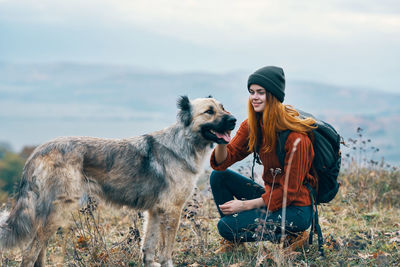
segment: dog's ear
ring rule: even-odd
[[[178,115],[178,119],[186,126],[189,126],[192,120],[191,107],[191,105],[188,97],[186,96],[182,96],[178,99],[177,104],[177,105],[179,109]]]

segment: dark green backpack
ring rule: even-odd
[[[339,189],[340,183],[336,180],[339,174],[341,163],[341,158],[340,145],[342,142],[342,138],[331,125],[321,120],[316,119],[315,117],[308,113],[298,110],[301,118],[311,117],[315,119],[317,128],[312,131],[309,135],[313,145],[314,153],[314,158],[312,164],[313,175],[317,178],[317,186],[316,190],[307,183],[305,184],[309,190],[312,200],[313,205],[315,205],[315,209],[313,209],[311,231],[309,237],[309,244],[312,244],[313,238],[313,234],[317,232],[318,240],[318,247],[322,256],[324,256],[323,242],[323,237],[321,228],[319,222],[317,204],[330,202],[336,195]],[[278,134],[277,143],[277,155],[282,167],[284,166],[285,156],[285,144],[289,134],[291,133],[289,129]]]
[[[316,204],[330,202],[336,195],[339,189],[340,183],[336,180],[339,174],[341,163],[341,155],[340,151],[341,137],[331,125],[321,120],[316,119],[315,117],[308,113],[298,110],[301,118],[311,117],[315,119],[317,128],[312,131],[309,136],[313,144],[314,152],[314,159],[312,165],[313,170],[318,182],[318,186],[315,191]],[[284,166],[285,156],[285,144],[289,134],[290,134],[290,129],[282,132],[278,133],[277,144],[277,155],[281,165]]]
[[[316,232],[318,236],[318,247],[322,256],[324,256],[323,243],[323,236],[319,222],[317,204],[330,202],[336,195],[339,189],[340,183],[336,180],[339,174],[341,163],[341,159],[340,144],[343,143],[341,137],[331,125],[321,120],[316,119],[315,117],[308,113],[298,110],[301,118],[313,117],[316,121],[315,126],[317,126],[309,135],[313,145],[314,153],[314,158],[312,164],[312,170],[314,175],[317,179],[317,188],[315,189],[311,187],[309,183],[305,183],[306,187],[309,189],[313,205],[312,220],[311,231],[309,237],[309,244],[312,244],[313,234]],[[277,145],[277,155],[282,168],[284,167],[285,157],[285,144],[290,133],[290,129],[279,133],[278,132]],[[254,170],[255,162],[261,164],[258,154],[259,150],[259,145],[254,152],[252,171],[251,177],[254,181]]]

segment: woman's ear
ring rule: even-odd
[[[186,96],[182,96],[178,99],[177,104],[179,110],[178,114],[178,118],[184,125],[185,126],[189,126],[192,120],[191,107],[190,101],[188,97]]]

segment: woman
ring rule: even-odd
[[[238,243],[266,240],[279,242],[281,234],[281,227],[285,174],[289,172],[287,188],[285,233],[304,243],[307,238],[306,229],[311,225],[312,217],[312,204],[309,191],[306,186],[306,182],[315,187],[316,181],[310,171],[314,153],[312,144],[307,134],[314,128],[315,120],[311,118],[300,119],[296,110],[289,106],[282,104],[285,94],[285,79],[283,69],[273,66],[266,66],[249,76],[248,83],[249,98],[248,103],[248,119],[243,121],[234,138],[227,144],[221,144],[217,145],[211,156],[210,163],[214,170],[210,177],[210,183],[215,202],[221,218],[218,224],[219,233],[224,239],[224,244],[218,251],[223,251]],[[264,187],[237,173],[226,169],[234,163],[240,161],[255,151],[259,153],[259,157],[264,167],[263,175]],[[295,139],[301,140],[294,151],[290,167],[289,165],[290,156],[285,157],[284,167],[280,165],[276,152],[277,136],[283,130],[291,130],[285,145],[286,156],[293,151]]]

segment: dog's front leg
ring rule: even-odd
[[[173,267],[172,256],[173,248],[175,241],[176,234],[179,226],[182,206],[174,206],[169,208],[166,212],[162,214],[161,219],[160,227],[161,233],[160,254],[160,258],[161,266],[169,267]]]
[[[155,250],[158,243],[160,230],[160,212],[158,209],[148,210],[147,221],[145,225],[145,230],[142,248],[143,256],[143,262],[144,266],[154,267],[158,267],[161,265],[155,261]]]

